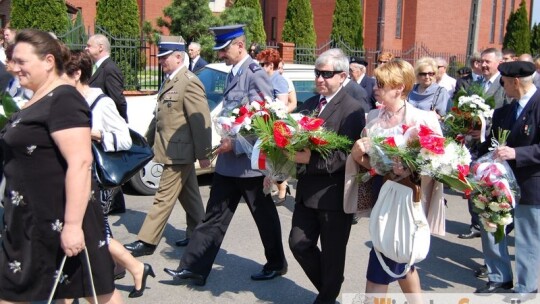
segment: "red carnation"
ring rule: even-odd
[[[397,146],[395,142],[395,138],[393,137],[386,137],[384,141],[384,145],[385,144],[391,147],[395,147]]]
[[[304,129],[308,131],[314,131],[320,128],[324,122],[324,120],[320,118],[314,118],[306,116],[303,116],[298,122],[299,125]]]
[[[287,125],[282,121],[275,121],[273,125],[273,129],[274,139],[276,143],[276,145],[280,148],[284,148],[289,144],[289,140],[291,137],[291,133]]]
[[[420,136],[419,138],[420,144],[422,147],[436,154],[444,154],[444,146],[445,138],[440,136]]]
[[[318,137],[310,136],[308,140],[317,146],[323,146],[329,144],[327,143],[329,142],[324,139]]]

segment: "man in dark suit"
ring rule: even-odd
[[[521,191],[521,197],[514,209],[515,237],[515,266],[517,282],[513,288],[517,298],[526,298],[537,292],[540,266],[540,231],[538,227],[540,223],[540,193],[538,185],[540,184],[540,130],[540,92],[532,82],[532,75],[535,69],[534,64],[530,62],[515,61],[500,64],[498,68],[506,94],[515,100],[512,103],[494,111],[493,122],[493,129],[496,137],[499,129],[511,131],[506,145],[498,147],[495,151],[494,158],[508,161],[516,178]],[[513,277],[510,256],[508,252],[506,236],[496,245],[493,234],[482,230],[482,243],[485,260],[487,265],[489,282],[485,287],[478,289],[477,293],[509,292],[513,285]],[[482,150],[487,151],[487,143]]]
[[[189,66],[189,70],[193,72],[195,72],[208,64],[206,60],[205,60],[200,56],[201,46],[199,43],[195,42],[191,42],[189,45],[188,50],[188,55],[190,59]]]
[[[463,88],[466,90],[472,83],[476,82],[480,84],[483,82],[482,70],[481,65],[481,56],[479,52],[474,52],[469,61],[470,67],[472,72],[468,75],[458,78],[456,84],[455,93],[459,92]]]
[[[353,215],[345,213],[343,205],[345,168],[347,153],[342,151],[333,151],[326,157],[306,149],[295,154],[294,159],[296,163],[306,166],[304,170],[299,171],[295,205],[292,221],[292,227],[289,238],[289,245],[293,254],[319,293],[314,303],[334,303],[339,294],[343,279],[346,251]],[[350,138],[353,142],[358,139],[365,124],[365,114],[360,104],[346,93],[342,86],[346,78],[349,66],[347,58],[340,49],[331,49],[321,54],[315,62],[316,87],[319,94],[309,99],[300,107],[299,112],[316,112],[324,121],[325,128]],[[321,249],[317,246],[320,238]]]
[[[352,56],[350,59],[350,68],[349,66],[350,74],[350,78],[359,84],[366,91],[368,99],[371,109],[374,109],[376,105],[376,100],[374,94],[374,88],[376,85],[376,81],[374,78],[370,77],[366,74],[368,62],[363,58]]]
[[[176,270],[166,268],[164,271],[175,278],[192,281],[198,285],[204,285],[209,274],[228,227],[241,198],[245,200],[258,228],[267,261],[260,272],[252,275],[251,280],[269,280],[287,273],[287,267],[282,242],[280,222],[276,207],[270,195],[266,195],[263,191],[263,183],[264,177],[261,172],[251,169],[251,162],[241,144],[229,137],[223,137],[217,151],[218,157],[209,199],[207,203],[206,214],[201,224],[197,226]],[[211,28],[215,35],[215,43],[214,50],[218,51],[219,58],[227,64],[233,66],[224,89],[223,108],[231,110],[240,106],[246,97],[251,101],[261,100],[264,96],[272,96],[272,88],[267,74],[248,54],[246,48],[246,39],[242,25],[234,25]]]
[[[94,61],[93,73],[89,81],[90,87],[101,88],[103,92],[115,102],[119,114],[128,122],[127,109],[127,103],[123,93],[124,88],[122,72],[116,64],[110,59],[110,43],[105,35],[97,34],[87,40],[86,50],[92,57]],[[111,206],[109,214],[125,212],[125,201],[122,191],[118,191],[114,197]]]
[[[366,90],[365,90],[357,83],[353,80],[348,77],[347,77],[343,83],[343,87],[347,93],[361,104],[363,109],[365,113],[367,113],[372,109]]]
[[[186,246],[195,227],[200,223],[204,216],[204,206],[200,195],[194,163],[198,159],[201,168],[208,168],[211,163],[206,156],[211,147],[211,137],[212,133],[210,113],[204,87],[196,75],[188,71],[184,64],[185,46],[181,37],[176,36],[162,37],[159,47],[158,59],[163,71],[167,76],[166,80],[158,94],[157,109],[151,122],[147,134],[148,143],[152,145],[155,154],[154,161],[164,165],[160,183],[152,205],[139,232],[137,241],[125,246],[135,256],[149,255],[153,253],[162,236],[169,217],[178,199],[185,211],[187,226],[185,238],[176,242],[176,246]]]
[[[114,63],[110,57],[110,43],[105,35],[97,34],[90,37],[86,46],[86,51],[91,55],[94,60],[93,74],[89,82],[90,87],[101,88],[104,93],[114,101],[121,116],[127,121],[127,103],[123,94],[124,86],[122,72],[118,66]]]

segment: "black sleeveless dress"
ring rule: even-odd
[[[72,86],[64,85],[56,88],[36,103],[14,114],[2,132],[0,140],[3,150],[4,173],[6,178],[2,239],[0,251],[0,299],[11,301],[33,301],[46,300],[50,294],[56,276],[60,275],[60,281],[54,299],[87,297],[91,297],[90,280],[83,253],[68,259],[61,274],[56,273],[64,254],[60,244],[60,236],[63,226],[66,202],[65,183],[67,165],[51,136],[52,132],[77,127],[90,127],[91,121],[88,105],[81,95]],[[92,190],[83,222],[85,241],[91,262],[94,283],[98,295],[110,293],[114,290],[113,273],[113,263],[106,241],[102,210],[97,196]]]

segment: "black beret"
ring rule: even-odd
[[[356,63],[367,67],[368,65],[368,63],[364,58],[352,56],[350,58],[350,62],[348,63]]]
[[[513,61],[511,62],[507,62],[501,63],[498,67],[499,72],[502,76],[513,77],[526,77],[531,75],[535,72],[536,68],[534,63],[526,61]]]

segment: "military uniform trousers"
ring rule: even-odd
[[[221,245],[226,232],[242,196],[243,197],[255,221],[262,241],[267,262],[263,268],[267,270],[281,270],[287,267],[283,247],[280,222],[276,207],[270,195],[264,195],[263,190],[263,176],[246,178],[230,177],[214,173],[210,195],[206,210],[206,214],[201,224],[197,226],[189,243],[181,259],[179,269],[186,269],[206,277],[208,276]]]
[[[177,199],[179,200],[186,213],[186,220],[187,224],[186,237],[190,238],[193,231],[203,218],[205,213],[200,193],[194,164],[184,164],[180,165],[164,165],[163,171],[157,193],[155,195],[153,205],[149,211],[141,228],[138,235],[138,239],[148,244],[157,245],[161,238],[169,218]]]

